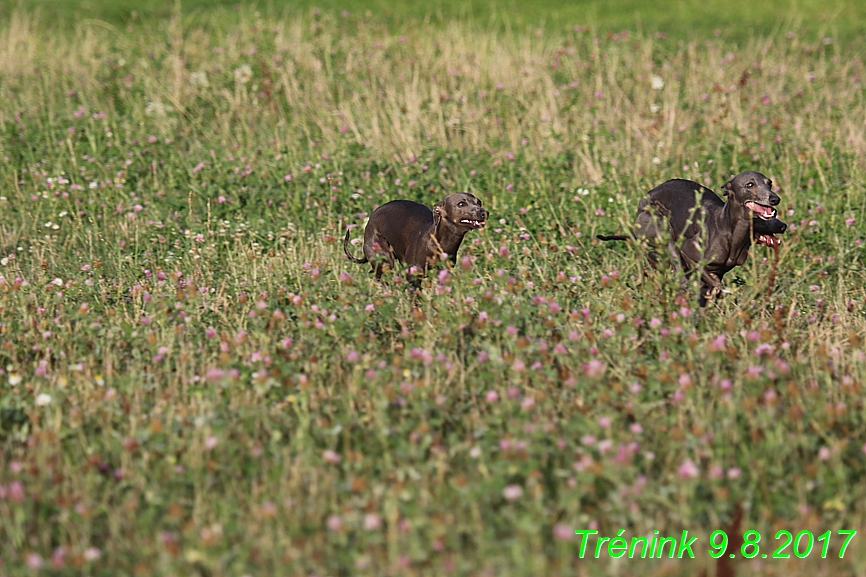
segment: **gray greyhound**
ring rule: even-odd
[[[395,257],[410,267],[415,267],[421,274],[440,260],[443,252],[454,265],[458,250],[466,233],[471,230],[484,227],[489,212],[482,208],[482,202],[472,194],[462,192],[450,195],[435,205],[433,210],[420,203],[408,200],[395,200],[378,207],[371,215],[364,231],[364,258],[357,258],[350,254],[348,248],[350,231],[348,229],[344,240],[344,252],[351,261],[360,264],[370,262],[376,275],[376,280],[380,280],[385,266],[393,270]]]
[[[788,225],[777,218],[776,206],[781,198],[772,191],[772,181],[759,172],[747,171],[737,175],[724,185],[724,194],[729,197],[727,202],[722,201],[713,191],[689,180],[679,179],[670,180],[654,188],[639,203],[634,234],[636,239],[646,238],[653,246],[665,241],[675,269],[687,274],[701,262],[705,263],[701,272],[700,306],[705,306],[708,301],[723,290],[721,279],[731,269],[744,263],[753,240],[775,248],[782,242],[773,235],[784,233]],[[598,235],[599,240],[628,240],[626,235]],[[651,250],[649,256],[654,265],[658,265],[658,256]],[[670,234],[661,234],[665,228]]]

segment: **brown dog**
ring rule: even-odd
[[[351,261],[360,264],[371,263],[376,279],[380,280],[385,267],[394,269],[394,259],[400,260],[410,267],[422,273],[441,259],[444,253],[451,262],[456,264],[456,255],[464,236],[468,231],[484,227],[489,212],[482,208],[482,202],[472,194],[462,192],[450,195],[434,206],[432,211],[423,204],[408,200],[394,200],[383,205],[373,211],[365,228],[363,249],[365,258],[359,259],[350,254],[348,248],[350,230],[347,231],[344,241],[344,252]]]

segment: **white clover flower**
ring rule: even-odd
[[[64,284],[62,279],[58,278],[54,278],[51,282],[50,280],[50,284],[54,284],[56,286],[61,286]]]
[[[585,188],[578,188],[576,191],[576,193],[582,196],[585,196],[589,194],[589,190]]]
[[[523,495],[523,490],[521,486],[512,484],[513,485],[507,485],[503,490],[502,494],[505,499],[511,501],[518,499]]]
[[[89,184],[89,188],[91,189],[95,189],[98,188],[98,183],[97,181],[93,181]]]
[[[35,402],[37,406],[43,407],[48,405],[52,402],[52,398],[49,394],[41,393],[36,398]]]
[[[653,103],[650,105],[650,109],[652,113],[656,113],[660,110],[660,106],[658,104],[654,103]]]
[[[207,74],[205,71],[197,71],[190,74],[190,80],[193,85],[199,86],[203,87],[208,86],[209,82]]]
[[[23,379],[21,375],[16,372],[11,372],[8,376],[8,381],[9,385],[13,386],[17,386],[21,383]]]
[[[234,75],[236,80],[242,84],[245,84],[250,81],[253,77],[252,68],[247,64],[243,64],[234,70]]]
[[[657,165],[661,163],[661,159],[658,157],[653,157],[652,160],[653,164],[655,164]]]
[[[651,81],[651,85],[652,89],[657,90],[661,90],[664,86],[664,81],[661,77],[657,75],[653,75]]]
[[[167,111],[166,106],[159,101],[151,101],[146,105],[145,110],[145,115],[150,116],[162,117],[166,116]]]

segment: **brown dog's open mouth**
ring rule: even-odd
[[[476,228],[482,228],[487,223],[483,220],[461,219],[459,222],[462,224]]]
[[[745,206],[757,214],[761,218],[765,220],[770,220],[775,219],[777,215],[776,209],[772,207],[759,204],[753,201],[746,201]]]
[[[780,245],[782,241],[773,234],[755,234],[755,240],[757,243],[764,244],[772,248],[774,248]]]

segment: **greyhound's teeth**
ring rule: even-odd
[[[765,244],[770,247],[774,247],[781,244],[781,239],[778,238],[771,234],[762,234],[756,237],[757,242]]]
[[[777,216],[777,210],[771,207],[764,206],[757,203],[753,201],[746,201],[745,206],[757,214],[761,218],[765,220],[774,220]]]

